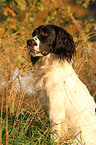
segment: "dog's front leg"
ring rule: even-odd
[[[50,126],[52,127],[52,131],[51,138],[54,139],[56,140],[54,141],[59,141],[61,137],[62,139],[62,137],[65,138],[66,136],[67,131],[68,133],[68,128],[65,118],[64,120],[64,114],[62,113],[58,114],[61,115],[60,117],[59,115],[60,118],[55,117],[57,118],[53,117],[55,116],[50,115]],[[63,114],[63,117],[61,117],[62,116]]]
[[[51,125],[53,134],[52,133],[51,137],[58,140],[60,140],[58,139],[64,136],[65,136],[66,132],[68,132],[68,125],[67,127],[68,121],[66,116],[66,112],[68,108],[66,107],[69,107],[65,105],[68,104],[66,98],[66,92],[64,92],[64,89],[61,84],[59,84],[55,86],[51,89],[47,93],[49,97],[49,109],[50,125]]]

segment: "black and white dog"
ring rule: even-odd
[[[49,115],[50,120],[50,124],[52,127],[52,132],[56,131],[59,137],[56,139],[59,140],[63,137],[66,136],[70,138],[74,138],[78,134],[77,140],[78,144],[91,145],[96,145],[96,124],[95,107],[95,103],[93,99],[85,85],[79,79],[71,65],[71,59],[73,54],[74,56],[75,52],[75,46],[71,35],[62,28],[55,25],[42,25],[35,29],[32,35],[32,38],[27,41],[27,46],[30,51],[31,59],[33,63],[34,67],[34,78],[36,79],[35,84],[40,97],[41,97],[41,100],[45,100],[44,108],[45,110]],[[52,138],[55,138],[57,136],[52,135]]]

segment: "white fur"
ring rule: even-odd
[[[31,38],[34,39],[37,45],[35,47],[34,45],[34,50],[38,52],[41,51],[39,49],[40,45],[40,41],[37,36]]]
[[[80,141],[80,135],[82,140],[80,144],[78,141],[78,144],[91,145],[96,145],[96,124],[95,107],[95,103],[87,88],[86,87],[80,80],[76,74],[70,63],[69,63],[65,60],[60,61],[59,58],[55,58],[55,55],[49,54],[50,55],[46,56],[36,64],[35,68],[39,75],[39,81],[37,81],[36,85],[38,89],[39,91],[39,89],[43,92],[45,89],[47,96],[43,93],[47,100],[45,104],[45,108],[49,108],[49,110],[50,123],[52,127],[52,131],[54,132],[56,130],[59,136],[58,141],[60,137],[64,137],[68,133],[68,129],[70,129],[70,133],[68,134],[71,138],[75,136],[79,133],[77,137]],[[52,138],[55,138],[57,136],[52,135]],[[48,110],[44,110],[47,111],[49,111]]]

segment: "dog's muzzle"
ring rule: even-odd
[[[40,43],[39,39],[35,36],[36,37],[33,37],[27,41],[27,47],[30,51],[30,55],[34,56],[32,57],[38,56],[42,56],[42,55],[39,48],[40,48]]]
[[[27,42],[27,47],[30,51],[33,47],[34,50],[34,46],[37,46],[37,44],[34,39],[29,39]]]

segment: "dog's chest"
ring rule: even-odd
[[[52,68],[44,75],[43,80],[43,86],[44,84],[45,88],[50,89],[54,88],[56,86],[60,87],[59,86],[60,84],[64,85],[64,84],[69,86],[67,87],[74,87],[76,81],[76,77],[77,78],[73,69],[70,64],[66,61],[65,63],[61,64],[58,63],[57,65],[54,64]]]

